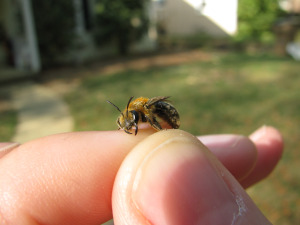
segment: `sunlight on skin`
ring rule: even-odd
[[[148,149],[151,145],[141,141],[147,138],[152,144],[151,137],[168,138],[172,135],[179,136],[185,132],[178,130],[172,130],[157,132],[154,137],[150,134],[156,133],[153,129],[141,129],[136,136],[127,134],[123,131],[99,131],[67,133],[54,135],[35,140],[18,146],[1,158],[0,163],[0,193],[8,193],[10,197],[3,199],[4,195],[0,195],[1,212],[5,219],[17,223],[23,221],[28,224],[36,223],[45,224],[87,224],[102,223],[112,218],[111,203],[112,191],[116,174],[127,155],[139,143],[144,143]],[[236,135],[237,139],[246,143],[237,148],[236,140],[229,137],[234,143],[226,142],[223,136],[216,136],[216,142],[205,143],[212,152],[220,147],[222,142],[228,146],[224,149],[237,149],[243,146],[249,148],[254,144],[247,138]],[[216,151],[217,156],[222,163],[223,156]],[[271,129],[267,128],[263,135],[268,134]],[[186,153],[177,147],[176,152]],[[253,183],[253,174],[250,175]],[[197,163],[193,165],[206,165]],[[232,150],[232,155],[237,153]],[[176,158],[170,156],[170,160]],[[179,156],[179,160],[185,159]],[[260,181],[261,177],[254,182]],[[253,153],[257,150],[253,148]],[[252,161],[251,157],[246,157]],[[187,177],[182,174],[182,178]]]

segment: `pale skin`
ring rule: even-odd
[[[201,136],[197,139],[184,131],[176,130],[161,131],[156,133],[151,129],[140,129],[137,136],[127,134],[123,131],[108,131],[82,132],[59,134],[38,139],[18,146],[7,143],[0,143],[0,224],[74,224],[100,224],[114,218],[115,224],[224,224],[270,224],[243,189],[260,181],[270,174],[278,162],[283,150],[283,140],[279,131],[271,127],[263,127],[248,137],[237,135],[219,135]],[[198,139],[202,140],[203,146]]]

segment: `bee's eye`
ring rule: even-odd
[[[134,122],[137,123],[139,120],[139,115],[137,111],[133,110],[132,112],[131,110],[132,117]]]

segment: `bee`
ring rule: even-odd
[[[162,130],[161,124],[157,121],[157,117],[163,121],[164,121],[174,129],[178,129],[180,125],[180,120],[178,112],[167,100],[170,97],[156,97],[150,98],[140,97],[132,101],[133,95],[128,101],[126,109],[122,112],[116,105],[111,102],[107,100],[107,102],[114,106],[120,113],[120,115],[117,119],[117,123],[118,127],[127,133],[132,134],[130,131],[134,126],[135,130],[135,136],[138,132],[138,122],[148,122],[156,131]]]

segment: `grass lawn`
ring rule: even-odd
[[[0,88],[0,142],[3,141],[3,142],[10,141],[13,136],[15,133],[16,126],[17,124],[17,114],[15,110],[13,108],[10,100],[10,96],[8,91],[4,88]]]
[[[148,97],[159,96],[171,96],[172,103],[179,111],[181,118],[181,128],[197,135],[213,133],[235,133],[247,135],[262,125],[273,125],[281,130],[285,139],[285,152],[280,163],[272,175],[266,180],[249,190],[250,194],[273,224],[300,224],[300,172],[299,168],[300,162],[300,90],[300,63],[289,59],[266,56],[251,56],[233,53],[224,55],[212,54],[212,59],[208,62],[201,61],[181,64],[174,66],[146,68],[136,70],[132,69],[105,75],[95,69],[86,76],[80,79],[80,84],[76,90],[66,94],[65,99],[69,104],[75,120],[76,130],[102,130],[117,129],[115,121],[119,114],[117,110],[107,103],[107,99],[118,105],[121,109],[125,108],[127,102],[130,96],[144,96]]]

